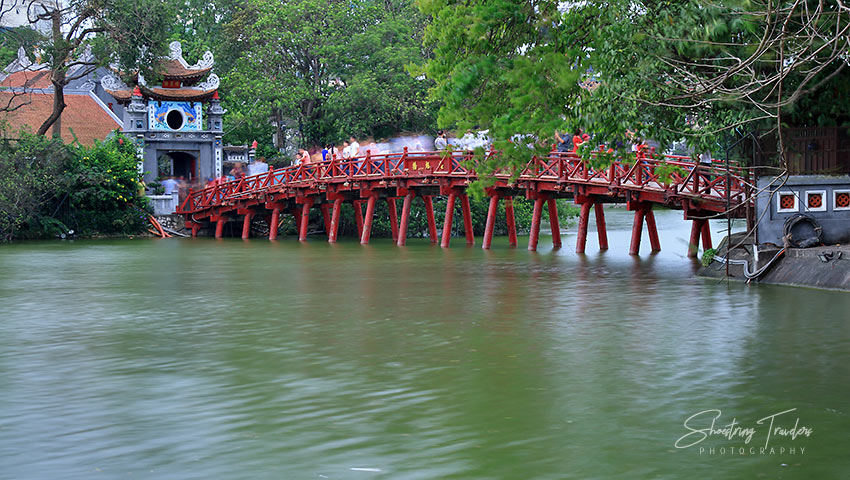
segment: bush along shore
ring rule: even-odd
[[[69,236],[118,236],[133,235],[145,232],[151,210],[142,188],[141,175],[138,169],[135,145],[123,136],[117,134],[90,147],[75,144],[65,145],[58,139],[23,133],[16,138],[0,139],[0,241],[5,242],[17,239],[55,238]]]

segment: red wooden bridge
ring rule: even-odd
[[[438,241],[432,197],[439,195],[448,197],[440,244],[449,247],[455,204],[460,201],[467,245],[474,244],[469,200],[465,189],[479,177],[467,165],[473,164],[472,156],[464,152],[407,152],[402,153],[382,154],[287,167],[190,192],[177,213],[184,215],[194,237],[205,223],[215,223],[215,236],[221,238],[226,221],[242,219],[242,238],[249,238],[252,219],[259,215],[269,224],[269,239],[276,240],[281,213],[294,214],[300,241],[306,241],[310,208],[321,208],[329,242],[336,242],[342,203],[353,203],[361,244],[369,243],[376,202],[387,200],[393,238],[400,245],[405,245],[411,204],[417,196],[424,201],[430,238],[434,244]],[[510,246],[516,246],[517,239],[512,200],[518,194],[535,201],[528,248],[536,251],[544,203],[548,208],[554,247],[562,246],[555,199],[571,198],[581,207],[576,252],[583,253],[585,249],[590,210],[594,208],[600,249],[608,249],[603,204],[626,202],[629,211],[635,211],[630,253],[638,254],[644,221],[647,227],[652,250],[659,251],[660,245],[652,208],[657,205],[683,210],[685,220],[693,220],[689,256],[696,256],[696,246],[702,236],[704,249],[712,247],[707,218],[727,213],[734,218],[752,218],[751,187],[745,169],[695,164],[686,157],[645,155],[641,152],[616,159],[608,166],[596,170],[575,154],[553,152],[545,157],[533,156],[519,173],[497,172],[486,191],[490,199],[482,248],[490,248],[499,201],[504,200]],[[403,208],[399,219],[395,201],[403,198]],[[674,171],[662,179],[661,170]]]

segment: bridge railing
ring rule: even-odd
[[[373,154],[369,151],[364,155],[349,159],[332,158],[323,162],[296,165],[278,169],[271,168],[268,172],[214,185],[198,191],[191,191],[177,213],[188,213],[220,205],[226,205],[229,200],[291,186],[295,187],[318,182],[350,181],[378,176],[412,178],[433,175],[475,175],[475,171],[466,167],[473,158],[472,153],[463,151],[447,152],[410,152],[405,148],[403,152]],[[547,156],[533,156],[516,176],[520,180],[557,180],[566,182],[607,184],[615,187],[662,190],[674,194],[725,199],[727,187],[725,167],[717,164],[709,166],[696,163],[688,157],[666,155],[656,158],[646,155],[642,152],[615,159],[606,167],[596,168],[589,162],[573,153],[552,152]],[[731,199],[736,202],[745,201],[748,181],[747,171],[734,165],[729,169],[730,181],[728,186]],[[496,177],[512,177],[507,171],[496,171]],[[657,170],[660,165],[667,166],[664,178]],[[498,153],[490,150],[487,159]]]

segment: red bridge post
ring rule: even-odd
[[[306,241],[309,223],[309,213],[314,201],[313,197],[310,196],[305,198],[302,206],[301,206],[299,222],[299,241],[303,242]]]
[[[452,224],[453,216],[457,194],[453,189],[449,194],[447,200],[447,204],[442,234],[441,247],[446,248],[450,246]]]
[[[404,198],[402,209],[401,221],[399,227],[397,242],[397,246],[404,246],[406,242],[411,206],[416,193],[410,190]]]
[[[336,243],[337,239],[338,230],[339,224],[340,213],[343,200],[341,197],[336,197],[334,201],[331,218],[331,227],[328,233],[328,243]]]
[[[543,204],[546,199],[544,194],[537,193],[535,201],[533,211],[531,227],[528,246],[528,251],[535,251],[537,250]]]
[[[437,239],[437,230],[435,220],[435,214],[434,212],[432,196],[428,195],[423,197],[423,200],[425,204],[429,235],[432,244],[436,244],[438,240]]]
[[[217,217],[216,220],[215,238],[219,239],[223,237],[223,230],[224,226],[227,221],[226,217],[221,216]]]
[[[596,219],[596,224],[600,250],[607,250],[608,248],[607,230],[604,212],[603,202],[598,201],[594,203],[594,207]]]
[[[353,206],[355,213],[355,219],[358,237],[362,237],[363,227],[363,223],[364,223],[363,219],[362,204],[363,200],[353,200]]]
[[[580,211],[575,253],[584,254],[586,249],[587,232],[588,228],[590,207],[594,204],[593,200],[585,196],[576,196],[576,202],[580,204],[581,209]]]
[[[712,247],[712,243],[710,227],[710,223],[708,219],[705,219],[701,228],[703,247],[704,250],[711,249]]]
[[[322,215],[326,233],[329,233],[331,229],[330,206],[328,203],[324,202],[320,204],[320,208]]]
[[[661,248],[654,215],[652,208],[653,204],[647,202],[644,208],[644,215],[646,222],[652,252],[657,252],[661,251]]]
[[[558,213],[556,199],[554,198],[549,198],[547,202],[553,243],[553,247],[557,248],[561,248],[562,245],[560,231]]]
[[[244,216],[243,223],[242,234],[241,239],[250,239],[250,232],[251,224],[253,216],[253,212],[247,211]]]
[[[490,199],[482,246],[483,249],[490,249],[493,235],[494,232],[495,220],[498,210],[499,194],[494,192],[490,192]]]
[[[367,207],[364,221],[363,226],[360,243],[365,245],[369,243],[371,232],[375,207],[376,202],[377,198],[375,194],[370,194],[367,201]]]
[[[461,207],[463,216],[464,224],[465,234],[467,245],[474,245],[474,235],[472,222],[471,215],[471,209],[468,194],[464,193],[460,194],[461,202]]]
[[[391,197],[387,197],[386,201],[387,201],[389,213],[390,220],[390,224],[392,237],[394,242],[398,242],[398,225],[397,206],[395,198]]]
[[[644,211],[641,205],[634,209],[635,210],[629,254],[632,255],[638,255],[640,247],[644,216]]]
[[[704,250],[712,248],[712,244],[710,230],[710,225],[708,219],[702,218],[696,218],[692,220],[692,225],[690,239],[688,249],[688,257],[693,258],[697,257],[700,239],[701,236]]]
[[[281,212],[281,208],[277,206],[273,208],[271,217],[269,223],[269,240],[276,240],[278,235],[280,214]]]
[[[513,197],[509,196],[505,198],[505,206],[506,220],[510,247],[516,247],[518,242],[517,241],[517,234],[514,211],[513,204]]]

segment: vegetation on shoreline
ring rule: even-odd
[[[91,147],[63,144],[60,140],[39,135],[21,134],[15,139],[0,139],[0,241],[30,238],[53,238],[70,232],[74,235],[100,235],[135,234],[144,231],[150,209],[147,199],[139,194],[141,186],[135,147],[121,135],[116,135]]]

